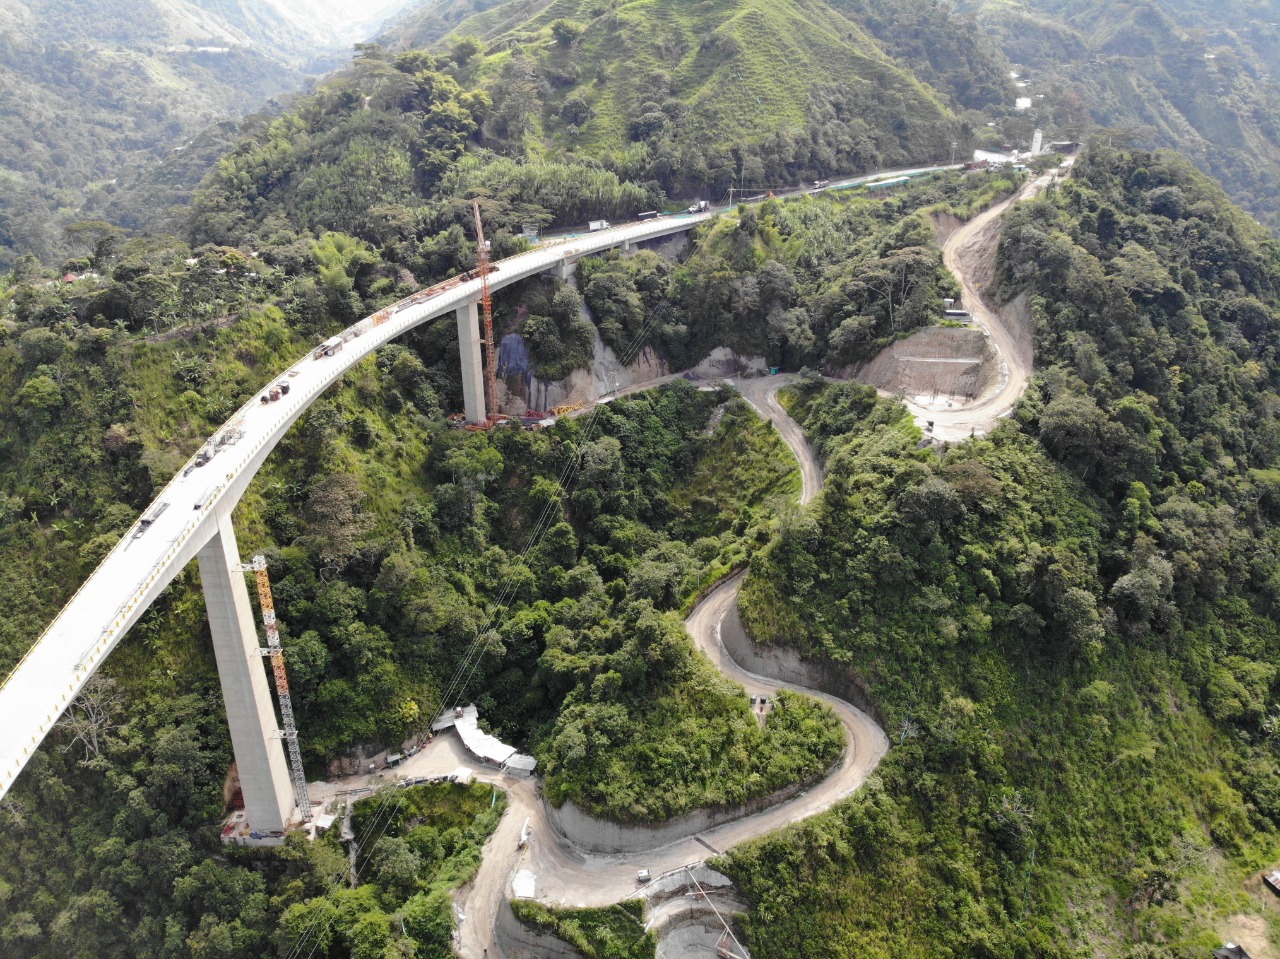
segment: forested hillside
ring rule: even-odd
[[[193,241],[247,246],[291,273],[311,234],[334,229],[378,247],[381,260],[423,280],[468,268],[474,249],[469,238],[470,200],[478,199],[498,256],[517,250],[525,224],[562,228],[600,217],[623,218],[669,204],[665,190],[652,180],[640,183],[587,158],[520,159],[473,146],[494,106],[485,90],[471,91],[456,79],[462,50],[446,57],[412,51],[393,56],[371,51],[287,115],[264,124],[221,161],[196,198],[188,224]],[[988,171],[957,178],[927,178],[885,202],[866,202],[861,192],[750,207],[716,225],[683,268],[653,254],[584,269],[582,291],[608,345],[618,349],[638,334],[676,369],[691,366],[720,345],[789,365],[843,366],[868,359],[884,344],[931,321],[936,298],[954,288],[942,268],[929,218],[910,214],[935,208],[964,215],[1015,188],[1019,174]],[[590,359],[571,329],[575,313],[546,303],[512,331],[524,333],[537,363],[560,376]],[[727,167],[709,190],[727,189],[734,179]],[[555,312],[554,328],[540,322]]]
[[[18,255],[31,251],[53,266],[75,250],[62,233],[67,224],[106,215],[129,228],[142,225],[171,202],[183,202],[209,168],[208,159],[162,190],[134,197],[116,195],[117,181],[131,183],[139,167],[185,149],[188,140],[216,121],[238,117],[300,87],[308,75],[337,68],[349,50],[352,26],[334,29],[334,21],[344,17],[319,0],[308,5],[184,0],[0,0],[0,96],[6,120],[0,128],[0,271],[10,268]]]
[[[1280,639],[1276,632],[1278,525],[1274,463],[1280,451],[1274,330],[1280,319],[1280,247],[1175,155],[1093,149],[1059,192],[1008,215],[999,252],[1004,290],[1032,295],[1039,376],[1012,420],[987,438],[947,450],[917,449],[918,432],[899,407],[856,385],[805,388],[794,405],[826,459],[828,476],[819,512],[792,522],[752,565],[743,616],[758,639],[801,646],[845,664],[869,682],[895,744],[873,787],[837,812],[732,854],[729,869],[756,903],[749,924],[754,954],[775,956],[988,954],[1190,956],[1231,935],[1230,914],[1264,911],[1242,886],[1249,872],[1273,861],[1280,841],[1280,772],[1274,742]]]
[[[813,508],[794,509],[799,473],[780,437],[727,386],[679,380],[535,430],[451,428],[462,393],[452,320],[421,327],[357,365],[298,421],[236,511],[241,551],[267,555],[308,775],[336,775],[358,750],[391,749],[424,732],[473,641],[480,655],[463,688],[495,733],[538,756],[546,798],[633,825],[757,798],[828,770],[844,742],[828,710],[791,693],[766,721],[691,645],[679,618],[719,576],[749,565],[742,617],[759,640],[798,648],[858,674],[894,746],[861,792],[812,820],[734,850],[722,863],[752,906],[744,922],[757,959],[943,956],[1190,959],[1266,910],[1245,882],[1280,855],[1280,244],[1186,160],[1111,136],[1094,139],[1065,183],[1006,215],[991,294],[1024,298],[1035,327],[1038,376],[1014,414],[989,436],[951,447],[928,444],[895,400],[809,374],[786,399],[826,464],[825,491]],[[1150,116],[1158,86],[1185,118],[1157,135],[1182,144],[1220,124],[1241,134],[1223,154],[1233,186],[1266,212],[1270,139],[1267,6],[1168,1],[1167,6],[1034,0],[1019,6],[922,0],[464,1],[426,4],[332,78],[279,111],[208,129],[134,185],[99,196],[116,217],[159,195],[181,199],[198,170],[210,166],[188,209],[137,235],[74,214],[82,187],[234,100],[297,81],[297,68],[244,50],[189,52],[221,0],[182,6],[183,35],[157,33],[145,17],[77,21],[53,5],[0,0],[1,93],[42,123],[6,127],[14,173],[0,207],[0,232],[55,259],[10,255],[0,294],[0,669],[12,664],[171,475],[242,402],[306,349],[357,318],[475,265],[474,202],[499,258],[525,249],[524,227],[561,228],[842,173],[949,158],[1046,118],[1061,134]],[[56,729],[0,808],[0,955],[19,959],[285,956],[322,924],[326,956],[444,955],[452,925],[447,891],[470,877],[502,802],[486,789],[436,787],[358,808],[356,826],[395,829],[356,857],[363,882],[347,889],[335,841],[227,854],[215,841],[231,754],[194,566],[142,618],[96,680],[96,737]],[[839,377],[937,318],[939,302],[959,289],[943,265],[937,234],[1018,189],[1022,172],[981,170],[736,206],[692,232],[687,249],[586,257],[570,283],[536,276],[495,294],[496,335],[519,337],[545,380],[648,350],[673,371],[692,367],[717,347]],[[83,86],[103,132],[101,153],[79,150],[57,98]],[[1028,114],[1011,110],[1011,63],[1049,92]],[[580,934],[579,916],[526,911],[542,925]],[[40,23],[68,30],[64,45],[26,43]],[[121,125],[117,97],[146,105]]]
[[[676,196],[721,195],[732,185],[761,190],[835,172],[852,172],[949,157],[951,140],[969,140],[942,98],[892,59],[856,23],[820,0],[721,0],[693,5],[672,0],[601,5],[579,0],[556,0],[546,3],[473,4],[428,8],[428,19],[410,19],[385,37],[394,50],[437,42],[441,21],[472,7],[479,11],[463,20],[443,43],[463,65],[463,78],[489,91],[494,106],[483,127],[485,143],[500,152],[590,156],[630,179],[655,182]],[[979,60],[955,64],[954,72],[976,71],[964,81],[977,87],[1000,85],[999,68]]]
[[[1121,4],[1086,0],[1028,0],[1020,4],[964,0],[959,6],[978,18],[983,30],[996,40],[1033,86],[1021,94],[1043,95],[1029,115],[1038,124],[1059,128],[1066,136],[1079,136],[1090,122],[1113,128],[1143,144],[1175,147],[1222,182],[1234,198],[1273,229],[1280,228],[1280,84],[1274,67],[1280,60],[1280,5],[1273,0],[1135,0]]]
[[[393,745],[433,715],[438,691],[477,632],[487,646],[471,690],[496,730],[540,755],[549,795],[619,819],[655,820],[701,805],[729,804],[825,770],[839,748],[839,733],[801,699],[759,727],[742,695],[695,656],[671,614],[767,538],[777,501],[793,496],[797,475],[777,436],[725,393],[700,393],[681,383],[665,396],[609,405],[592,421],[566,421],[550,434],[499,431],[486,438],[448,429],[442,416],[460,404],[454,333],[444,323],[385,349],[311,411],[263,473],[237,516],[244,550],[267,549],[290,663],[291,687],[313,775],[354,744]],[[598,209],[597,182],[611,184],[622,212],[648,196],[582,164],[524,164],[491,156],[440,164],[443,199],[362,210],[338,186],[396,167],[360,154],[329,153],[365,123],[424,138],[421,114],[355,92],[393,88],[449,118],[483,102],[419,60],[370,57],[223,161],[190,225],[241,246],[193,246],[171,237],[123,238],[103,226],[83,232],[85,278],[64,284],[26,259],[4,280],[2,364],[11,413],[3,419],[3,575],[5,658],[11,663],[160,485],[268,373],[342,323],[471,264],[475,245],[461,225],[482,170],[492,191],[481,196],[498,255],[519,248],[512,232],[526,219],[582,218]],[[89,908],[129,922],[134,934],[83,938],[94,954],[145,955],[165,927],[195,955],[210,924],[234,919],[137,890],[164,888],[205,865],[228,752],[205,635],[202,601],[191,571],[172,588],[113,659],[112,725],[97,757],[53,744],[8,808],[4,881],[43,893],[7,899],[2,924],[24,955],[52,955],[70,941],[59,932]],[[690,262],[672,264],[652,254],[584,262],[580,288],[531,280],[497,297],[499,331],[524,333],[541,362],[555,362],[589,302],[605,339],[626,357],[648,344],[676,363],[692,363],[722,342],[803,362],[821,360],[837,327],[851,356],[926,320],[926,303],[947,287],[927,221],[909,213],[938,202],[962,211],[1012,187],[994,175],[926,182],[900,196],[870,199],[856,192],[745,211],[706,232]],[[76,842],[150,862],[139,843],[173,843],[173,855],[126,882],[111,869],[80,870]],[[535,520],[556,500],[556,477],[571,456],[581,456],[579,476],[536,552],[523,553]],[[487,630],[494,599],[514,583],[513,606]],[[140,822],[110,816],[131,793]],[[341,172],[323,173],[322,155],[351,161]],[[345,224],[365,237],[324,231]]]
[[[864,26],[898,62],[909,68],[915,76],[949,97],[956,108],[975,110],[990,107],[1008,109],[1014,89],[1008,77],[1009,67],[995,40],[971,17],[961,15],[955,5],[939,0],[831,0],[831,5]]]
[[[291,689],[312,776],[354,745],[395,746],[436,714],[440,689],[477,636],[485,649],[468,690],[500,734],[533,748],[542,761],[548,794],[621,819],[655,820],[695,807],[738,802],[825,771],[841,748],[826,712],[798,699],[760,726],[742,693],[694,654],[674,615],[697,590],[765,539],[777,503],[794,495],[797,473],[776,435],[727,391],[701,392],[684,382],[540,433],[504,429],[485,436],[448,428],[442,414],[458,407],[457,345],[448,323],[419,331],[365,363],[308,414],[261,475],[236,516],[243,550],[267,549],[289,663]],[[189,452],[275,369],[349,317],[403,295],[402,267],[362,241],[338,234],[267,247],[259,259],[232,248],[192,249],[174,239],[116,240],[108,232],[94,244],[91,277],[61,284],[26,261],[5,280],[2,364],[10,406],[1,440],[4,658],[11,663]],[[176,582],[114,656],[102,697],[108,720],[89,754],[60,733],[4,808],[0,935],[16,955],[152,955],[167,941],[176,955],[212,955],[213,942],[231,941],[224,956],[262,949],[284,909],[320,889],[312,879],[286,897],[228,902],[196,893],[207,883],[240,883],[241,872],[210,862],[229,752],[194,568]],[[574,289],[537,279],[504,293],[497,306],[504,325],[530,303],[579,312]],[[557,482],[576,463],[569,496]],[[261,863],[265,883],[289,882]]]

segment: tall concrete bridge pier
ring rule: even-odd
[[[9,792],[29,760],[93,674],[138,619],[193,559],[198,562],[231,737],[250,826],[259,833],[280,833],[296,817],[293,787],[232,522],[232,512],[276,444],[326,389],[377,348],[417,326],[453,311],[457,322],[466,418],[473,422],[485,422],[486,410],[478,309],[479,280],[442,283],[364,319],[321,345],[263,386],[289,384],[276,401],[257,392],[166,485],[0,684],[0,799]],[[505,260],[491,279],[493,289],[548,271],[567,279],[582,256],[690,230],[713,213],[640,222],[544,245]]]
[[[215,533],[197,554],[207,613],[239,779],[249,823],[259,833],[283,832],[294,816],[295,800],[281,733],[265,671],[262,652],[231,517],[231,507],[218,508],[214,519]]]
[[[479,329],[479,316],[476,300],[457,307],[456,313],[461,367],[465,417],[468,423],[476,424],[486,422],[486,406],[484,376],[482,364],[482,342]]]

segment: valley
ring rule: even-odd
[[[1194,959],[1230,940],[1263,959],[1280,943],[1280,909],[1261,878],[1280,863],[1280,249],[1273,230],[1272,2],[985,0],[437,0],[391,8],[148,0],[139,8],[0,0],[0,83],[12,118],[0,144],[0,570],[0,954],[17,959],[443,959],[668,959],[675,956]],[[325,831],[295,830],[309,807]]]

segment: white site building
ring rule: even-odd
[[[497,767],[513,775],[525,777],[532,775],[538,763],[534,757],[521,753],[480,728],[478,723],[479,715],[477,707],[473,704],[447,711],[432,724],[432,732],[440,732],[452,728],[457,732],[464,746],[471,755],[484,764]]]

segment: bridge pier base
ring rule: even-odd
[[[578,264],[577,260],[562,260],[553,267],[550,271],[554,277],[566,283],[576,273]]]
[[[229,510],[218,514],[216,535],[198,552],[198,562],[235,758],[250,828],[260,833],[284,832],[295,808],[292,784],[260,648],[260,644]]]
[[[486,406],[477,303],[472,302],[457,308],[456,313],[461,364],[465,415],[468,423],[486,423]]]

